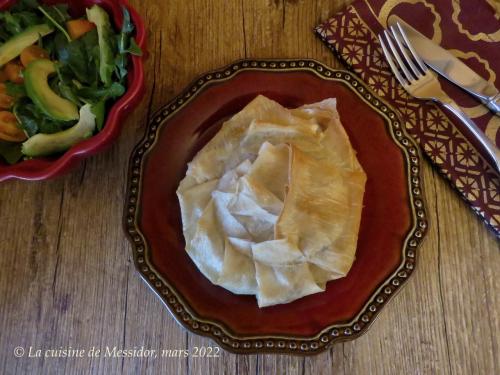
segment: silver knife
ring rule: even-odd
[[[416,52],[426,64],[438,73],[460,87],[476,97],[496,115],[500,117],[500,94],[498,89],[491,83],[485,80],[460,60],[445,49],[436,44],[398,17],[393,15],[389,17],[388,22],[389,26],[393,26],[398,22],[406,33],[412,45]]]

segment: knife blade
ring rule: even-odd
[[[393,15],[388,18],[388,26],[395,26],[397,21],[406,33],[409,40],[416,52],[425,63],[439,74],[471,94],[475,96],[493,112],[500,117],[500,94],[498,89],[491,83],[484,79],[451,53],[433,42],[397,16]]]

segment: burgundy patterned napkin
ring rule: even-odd
[[[387,0],[357,0],[343,11],[317,26],[315,30],[324,42],[383,99],[390,103],[399,111],[408,132],[420,145],[423,152],[492,230],[500,238],[500,179],[482,158],[466,137],[466,129],[451,115],[449,116],[434,104],[412,98],[397,82],[385,61],[377,36],[387,25],[388,18],[393,15],[398,16],[428,37],[453,53],[486,79],[500,87],[500,30],[498,16],[500,5],[496,0],[407,0],[401,1]],[[487,108],[458,88],[442,80],[443,88],[496,144],[500,146],[500,117],[492,115]]]

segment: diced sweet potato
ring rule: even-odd
[[[8,80],[14,83],[23,83],[24,81],[22,74],[22,70],[23,68],[19,62],[15,61],[10,61],[5,65],[4,70]]]
[[[4,83],[0,83],[0,109],[9,109],[14,103],[15,99],[7,94],[6,90],[6,86]]]
[[[28,47],[27,47],[21,52],[20,57],[21,62],[24,67],[25,67],[32,61],[39,59],[48,59],[49,55],[47,51],[40,47],[36,45],[32,45]]]
[[[7,109],[11,108],[14,103],[14,98],[6,94],[0,94],[0,109]]]
[[[21,142],[27,139],[27,137],[23,130],[18,127],[16,117],[11,112],[5,111],[0,111],[0,139],[11,142]]]
[[[96,27],[95,24],[87,20],[81,19],[77,19],[75,20],[71,20],[67,22],[66,23],[66,27],[68,32],[72,39],[77,39],[94,28]]]

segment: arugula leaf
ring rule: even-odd
[[[121,55],[126,52],[127,47],[130,34],[134,31],[134,26],[131,20],[129,11],[126,7],[122,7],[123,19],[121,31],[118,37],[118,50]]]
[[[131,37],[129,46],[126,50],[126,52],[136,56],[142,56],[142,51],[138,45],[137,44],[134,38],[132,38]]]
[[[16,163],[21,159],[23,155],[21,151],[21,149],[22,143],[17,143],[2,141],[0,141],[0,157],[4,157],[3,158],[7,163],[12,165]]]
[[[97,65],[95,61],[98,56],[98,50],[96,53],[97,43],[97,33],[95,29],[93,29],[80,38],[69,42],[60,34],[57,34],[54,40],[56,53],[59,61],[63,66],[68,67],[79,81],[88,84],[92,84],[96,82],[97,78]]]
[[[70,16],[68,11],[69,7],[68,4],[58,4],[50,6],[48,11],[52,14],[54,14],[53,18],[57,20],[58,22],[63,23],[69,20],[71,20],[71,16]]]
[[[121,32],[125,34],[131,34],[134,30],[135,28],[131,20],[130,13],[126,7],[122,6],[123,17],[123,21],[122,25]]]
[[[69,100],[74,103],[79,108],[82,104],[77,95],[75,90],[75,86],[71,76],[65,67],[61,66],[60,64],[56,64],[57,77],[55,84],[57,92],[63,97]]]
[[[106,109],[105,106],[105,100],[102,100],[91,106],[91,110],[92,112],[96,117],[96,124],[98,131],[102,130],[103,126],[104,126],[105,114]]]
[[[43,23],[43,22],[42,18],[37,15],[36,13],[28,11],[21,11],[15,15],[20,21],[23,27],[24,28],[25,28]]]
[[[38,16],[38,14],[32,11],[24,10],[17,11],[12,10],[0,12],[0,20],[3,21],[1,26],[2,34],[2,39],[8,40],[12,36],[22,32],[25,28],[42,23],[43,22],[42,18]]]
[[[61,81],[59,82],[58,83],[58,87],[59,91],[61,94],[61,96],[72,102],[79,108],[82,104],[72,87],[62,81]]]
[[[65,123],[54,121],[52,120],[47,117],[41,117],[41,119],[38,125],[39,129],[39,133],[50,134],[59,132],[69,127],[70,126],[63,124]]]
[[[135,40],[131,35],[134,30],[134,26],[131,20],[130,14],[126,7],[122,7],[123,15],[123,22],[120,34],[117,37],[117,41],[118,53],[115,58],[115,73],[119,81],[123,83],[128,72],[127,68],[128,62],[128,58],[127,54],[131,54],[141,56],[142,52]]]
[[[22,0],[14,5],[9,11],[4,11],[0,12],[0,39],[4,42],[8,40],[13,36],[21,32],[26,28],[43,22],[42,18],[37,13],[30,4],[30,0]],[[37,3],[34,2],[32,5]]]
[[[98,42],[98,34],[96,29],[93,29],[82,36],[79,40],[85,50],[87,59],[87,68],[88,76],[87,83],[97,84],[99,80],[99,70],[100,52]]]
[[[54,36],[49,38],[39,38],[38,42],[38,46],[41,48],[45,49],[52,58],[56,57]]]
[[[32,107],[30,105],[30,100],[21,100],[15,103],[13,108],[13,112],[20,124],[22,129],[27,133],[28,137],[30,137],[38,133],[39,129],[38,124],[38,120],[33,113]]]
[[[111,98],[115,98],[119,97],[123,95],[125,91],[125,87],[121,84],[117,82],[113,82],[109,87],[98,88],[92,87],[83,87],[77,90],[78,96],[82,98],[91,103],[95,103],[99,101],[106,100]]]
[[[5,11],[0,13],[0,20],[3,20],[5,30],[12,35],[18,34],[18,33],[22,32],[23,28],[22,26],[19,18],[13,15],[9,11]]]
[[[118,54],[115,58],[115,73],[118,78],[120,82],[124,82],[124,80],[128,72],[127,68],[128,60],[126,54]]]
[[[69,42],[63,38],[62,34],[57,34],[55,38],[55,46],[57,54],[58,59],[60,63],[72,70],[77,79],[85,82],[88,76],[87,67],[87,63],[85,59],[86,55],[85,52],[81,48],[81,43],[77,40]]]
[[[6,94],[17,99],[18,98],[23,97],[27,95],[26,90],[24,84],[16,84],[9,81],[7,81],[4,83],[6,87]]]
[[[36,8],[40,5],[38,0],[20,0],[16,2],[16,3],[11,9],[14,11],[33,10],[38,9]]]
[[[69,20],[71,18],[68,13],[67,9],[67,5],[58,5],[48,6],[40,5],[37,9],[66,37],[68,41],[72,40],[68,33],[63,25],[65,21]]]
[[[30,99],[26,97],[17,101],[14,106],[13,111],[20,124],[22,129],[25,130],[29,137],[30,137],[38,133],[44,133],[49,134],[59,132],[72,125],[75,122],[66,122],[56,121],[48,117],[44,114],[41,111]]]

